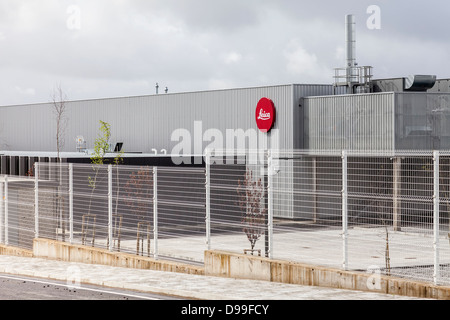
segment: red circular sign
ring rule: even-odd
[[[259,129],[263,132],[268,132],[272,128],[275,118],[275,109],[274,104],[271,99],[265,98],[261,98],[258,103],[256,109],[255,116],[257,125]]]

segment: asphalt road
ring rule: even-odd
[[[112,288],[106,288],[98,286],[81,284],[69,284],[64,282],[23,276],[19,276],[4,274],[0,274],[0,300],[176,300],[175,297],[157,294],[137,292]]]

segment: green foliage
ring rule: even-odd
[[[91,162],[94,164],[103,164],[104,162],[104,156],[109,150],[109,140],[111,136],[111,128],[110,124],[101,120],[98,122],[100,123],[100,127],[99,129],[100,131],[95,141],[94,148],[94,153],[91,157]]]
[[[95,173],[95,177],[88,176],[88,184],[92,189],[92,195],[96,187],[98,175],[100,168],[105,162],[105,156],[110,150],[109,140],[111,136],[111,125],[105,121],[99,120],[100,125],[99,132],[94,144],[94,152],[90,159],[92,164],[94,164],[93,169]],[[117,165],[123,162],[123,150],[114,157],[113,162],[114,165]],[[89,213],[91,208],[92,197],[89,206]]]
[[[105,163],[105,157],[104,159],[105,154],[109,152],[110,150],[109,140],[111,136],[111,126],[109,123],[99,120],[100,126],[98,135],[94,145],[94,152],[90,159],[92,164],[97,165],[101,165]],[[115,156],[113,160],[113,164],[117,165],[123,162],[122,154],[123,156],[123,150]],[[95,189],[95,178],[88,177],[89,186]],[[97,175],[98,168],[94,166],[94,170]]]

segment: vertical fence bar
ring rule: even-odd
[[[8,233],[8,176],[5,176],[4,196],[4,200],[5,218],[4,216],[5,222],[4,229],[5,245],[7,245],[9,244]]]
[[[3,238],[3,232],[4,210],[4,203],[3,188],[4,182],[2,181],[0,181],[0,243],[4,243]]]
[[[69,174],[69,223],[69,241],[71,245],[73,242],[73,164],[69,162],[69,168],[68,166]]]
[[[269,149],[268,153],[267,178],[267,193],[268,219],[267,223],[268,233],[268,256],[271,260],[273,257],[273,193],[273,177],[274,173],[273,166],[273,158],[272,154]]]
[[[401,197],[400,199],[401,191],[401,172],[402,162],[401,157],[395,157],[393,160],[393,231],[401,231]]]
[[[113,230],[112,225],[113,227],[112,208],[112,166],[110,163],[107,168],[108,178],[108,247],[109,251],[113,251]]]
[[[210,163],[210,151],[209,153],[207,148],[205,151],[205,188],[206,196],[205,203],[205,220],[206,236],[206,240],[207,250],[211,249],[210,217]]]
[[[153,243],[154,249],[154,259],[158,259],[158,210],[158,206],[157,201],[158,203],[157,196],[157,167],[153,167],[153,221],[154,219],[153,226],[153,231],[154,239]]]
[[[39,238],[39,196],[38,177],[39,179],[37,172],[38,174],[38,164],[36,161],[35,166],[35,184],[34,188],[35,196],[34,213],[35,217],[35,238]]]
[[[343,249],[343,264],[342,266],[345,271],[348,267],[348,226],[347,222],[348,218],[347,195],[348,197],[347,190],[347,151],[343,150],[342,153],[342,237],[343,243],[342,241]]]
[[[440,198],[439,200],[440,195],[439,190],[439,151],[433,151],[433,160],[434,166],[433,171],[434,175],[433,182],[434,187],[433,198],[433,220],[434,238],[433,242],[434,258],[434,267],[433,280],[435,285],[437,285],[440,277],[439,266],[439,208]]]

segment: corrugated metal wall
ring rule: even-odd
[[[166,149],[169,153],[179,141],[171,141],[172,133],[177,129],[185,129],[191,134],[192,146],[192,153],[204,149],[196,146],[198,150],[194,150],[194,140],[205,147],[212,142],[203,140],[202,133],[211,128],[222,130],[225,139],[225,129],[252,129],[258,132],[254,118],[256,105],[260,98],[269,97],[274,101],[277,111],[277,120],[273,129],[280,129],[280,147],[288,148],[293,146],[292,127],[292,102],[291,85],[229,90],[156,95],[67,102],[67,125],[64,151],[76,151],[75,137],[80,134],[86,139],[88,148],[92,148],[98,133],[99,119],[111,124],[112,134],[111,141],[121,141],[125,151],[151,153],[153,149]],[[43,151],[56,151],[55,128],[55,120],[51,104],[37,104],[31,105],[0,107],[0,124],[3,147],[10,150]],[[194,132],[195,121],[202,121],[201,126],[197,122],[197,127],[200,131]]]
[[[107,122],[111,125],[112,136],[111,142],[123,142],[123,150],[127,152],[152,153],[155,148],[159,153],[163,148],[170,154],[175,149],[180,152],[179,146],[183,143],[183,153],[192,154],[202,154],[204,148],[213,146],[219,149],[234,146],[234,148],[255,148],[265,144],[265,138],[268,148],[290,149],[303,147],[303,115],[299,105],[300,98],[307,96],[333,94],[332,85],[312,85],[294,84],[276,86],[169,94],[76,101],[66,102],[67,123],[64,152],[76,151],[75,137],[82,135],[87,142],[86,148],[92,149],[99,130],[99,120]],[[52,103],[29,105],[0,107],[0,145],[0,149],[19,151],[56,151],[56,124]],[[263,97],[270,98],[274,103],[277,114],[273,129],[266,135],[258,130],[255,120],[255,111],[257,103]],[[278,199],[274,203],[275,212],[279,212],[280,217],[291,217],[293,203],[292,194]],[[283,183],[287,189],[293,189],[292,164],[286,163],[289,168],[273,178]],[[235,135],[227,136],[227,129],[242,137],[257,136],[257,146],[249,145],[248,139],[245,146],[239,145]],[[181,138],[180,134],[188,134]]]
[[[152,153],[152,149],[166,149],[168,154],[181,140],[171,141],[172,134],[178,129],[186,129],[191,135],[191,153],[199,153],[215,139],[208,141],[207,137],[201,137],[209,129],[219,129],[223,135],[223,147],[226,148],[226,129],[242,129],[244,133],[249,129],[259,134],[254,118],[256,105],[260,98],[267,97],[273,100],[277,113],[274,129],[279,129],[279,135],[274,134],[276,130],[269,132],[268,146],[284,149],[302,147],[297,139],[301,125],[297,108],[299,98],[303,96],[332,94],[332,85],[282,85],[278,86],[168,94],[75,101],[66,102],[66,115],[68,119],[65,138],[65,147],[63,151],[76,151],[75,137],[81,135],[87,140],[87,147],[92,149],[99,130],[99,119],[111,124],[112,136],[110,140],[124,142],[124,151],[135,152]],[[56,151],[56,123],[52,103],[0,107],[0,149],[20,151]]]
[[[273,182],[275,186],[283,186],[284,189],[290,191],[283,193],[277,193],[273,201],[274,217],[279,218],[285,218],[289,219],[298,218],[296,215],[296,210],[294,210],[295,202],[293,190],[294,190],[295,171],[294,166],[294,158],[292,155],[292,159],[286,159],[279,162],[281,170],[277,174],[272,177]],[[334,93],[333,86],[329,85],[309,85],[297,84],[292,86],[292,94],[293,108],[292,114],[293,124],[292,129],[293,143],[291,148],[279,148],[282,149],[303,149],[305,143],[303,134],[304,124],[303,106],[301,101],[303,97],[332,95]]]
[[[395,125],[396,149],[401,150],[411,150],[415,149],[428,150],[446,150],[450,149],[450,94],[446,93],[442,94],[436,93],[398,93],[396,96]]]
[[[395,104],[394,93],[377,93],[375,94],[363,94],[321,97],[311,97],[304,99],[305,116],[305,149],[328,150],[393,150],[395,146],[394,143],[394,120]]]

